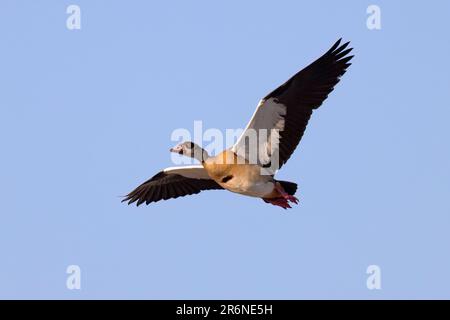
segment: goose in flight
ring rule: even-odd
[[[200,146],[190,141],[184,142],[174,147],[170,151],[199,160],[199,165],[166,168],[137,187],[122,200],[131,204],[136,202],[137,206],[143,203],[150,203],[199,193],[204,190],[226,190],[248,196],[260,198],[266,202],[286,209],[291,207],[289,202],[297,204],[298,200],[295,196],[297,189],[297,183],[275,180],[274,175],[288,160],[300,142],[313,111],[320,106],[351,64],[350,60],[354,57],[348,55],[353,48],[348,48],[349,42],[341,45],[340,38],[325,54],[293,76],[286,82],[263,98],[259,103],[253,116],[235,145],[216,156],[211,156]]]

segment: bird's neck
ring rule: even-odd
[[[193,158],[197,160],[201,163],[205,162],[209,157],[209,155],[207,151],[200,147],[197,147],[194,151],[194,153]]]

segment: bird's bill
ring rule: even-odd
[[[181,154],[183,153],[183,151],[182,146],[178,145],[170,149],[170,152]]]

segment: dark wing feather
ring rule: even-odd
[[[279,152],[279,167],[286,163],[298,145],[303,135],[313,110],[318,108],[333,90],[335,85],[340,81],[340,77],[345,73],[347,68],[352,64],[348,62],[354,57],[346,55],[353,49],[346,49],[349,43],[348,42],[340,46],[341,40],[340,38],[326,53],[311,64],[296,74],[285,83],[266,96],[263,101],[273,98],[276,103],[280,103],[286,106],[285,125],[284,130],[280,131]]]
[[[147,204],[158,201],[181,197],[188,195],[197,194],[204,190],[217,190],[224,189],[213,180],[209,179],[202,179],[188,178],[178,174],[166,173],[162,171],[139,186],[127,195],[122,201],[131,204],[137,201],[137,206],[145,202]]]

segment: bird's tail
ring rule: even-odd
[[[287,193],[290,195],[295,195],[296,192],[298,187],[296,183],[285,181],[278,181],[286,192]]]

